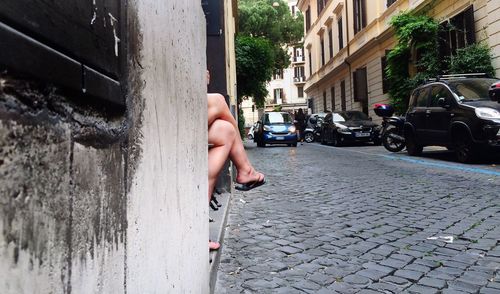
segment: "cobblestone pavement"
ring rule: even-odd
[[[215,292],[220,293],[494,293],[500,293],[500,170],[497,166],[472,167],[445,160],[421,158],[416,161],[405,154],[390,155],[378,146],[336,148],[314,144],[305,144],[296,148],[282,147],[255,148],[253,144],[247,149],[252,161],[258,170],[265,172],[268,184],[246,193],[237,192],[232,199]]]

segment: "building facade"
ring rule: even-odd
[[[403,11],[423,11],[441,23],[448,22],[460,25],[448,41],[450,48],[460,48],[472,42],[485,41],[490,47],[493,54],[493,65],[498,76],[500,72],[500,17],[494,13],[500,6],[500,1],[486,0],[445,0],[441,1],[417,0],[299,0],[297,6],[304,14],[305,35],[304,40],[305,53],[306,81],[304,88],[312,113],[327,110],[360,110],[377,119],[371,107],[374,103],[389,103],[388,87],[384,81],[384,71],[386,55],[397,43],[389,23],[392,17]]]

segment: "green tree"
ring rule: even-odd
[[[267,39],[260,37],[238,36],[236,39],[236,69],[238,89],[238,104],[240,104],[243,97],[248,96],[254,97],[257,107],[263,107],[265,97],[267,96],[268,92],[265,86],[272,76],[274,57],[274,53],[272,45]]]
[[[252,96],[258,108],[263,106],[267,91],[265,85],[271,78],[274,70],[287,68],[290,63],[290,57],[287,52],[288,47],[299,43],[303,35],[303,16],[299,13],[296,17],[292,16],[287,3],[282,0],[239,0],[239,7],[238,36],[236,40],[236,53],[238,88],[238,101],[247,96]],[[271,57],[270,63],[268,57]]]

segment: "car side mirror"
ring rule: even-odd
[[[444,98],[439,98],[437,103],[438,105],[439,106],[447,109],[450,108],[450,105],[446,103],[446,99]]]

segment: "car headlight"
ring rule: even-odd
[[[271,131],[271,130],[270,126],[268,126],[264,125],[263,128],[264,131]]]
[[[295,126],[290,126],[288,129],[289,132],[291,133],[295,133],[296,131],[296,130]]]
[[[344,125],[336,123],[338,124],[336,124],[337,128],[337,132],[343,134],[351,134],[352,131],[346,126]]]
[[[483,119],[500,119],[500,112],[492,108],[482,107],[478,107],[480,108],[476,108],[475,111],[477,117]]]

